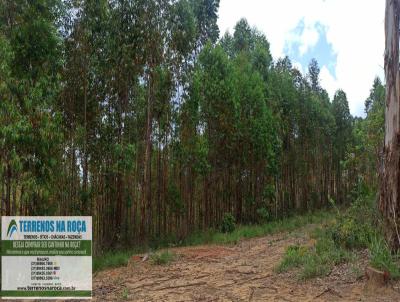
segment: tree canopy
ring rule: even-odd
[[[97,251],[170,238],[180,238],[198,230],[219,226],[225,213],[231,213],[239,223],[257,223],[280,218],[296,211],[305,211],[326,206],[331,199],[344,204],[361,181],[376,187],[376,166],[383,136],[384,85],[377,78],[365,103],[366,118],[355,118],[350,114],[346,92],[338,89],[332,100],[321,85],[318,62],[313,59],[304,75],[292,65],[289,58],[272,58],[267,37],[244,19],[239,20],[232,33],[225,33],[220,40],[217,23],[219,0],[54,1],[1,1],[0,6],[0,185],[2,215],[93,215]]]

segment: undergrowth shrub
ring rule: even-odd
[[[276,269],[279,272],[284,272],[292,268],[295,268],[300,266],[304,264],[306,259],[306,256],[309,252],[307,247],[299,245],[292,245],[287,248],[284,257],[282,261]]]
[[[326,275],[335,265],[354,260],[356,256],[354,250],[366,248],[369,248],[371,265],[375,267],[389,272],[392,277],[400,276],[400,271],[394,257],[390,252],[387,245],[384,240],[379,213],[375,205],[374,195],[364,190],[346,210],[342,211],[339,210],[332,199],[329,200],[337,213],[335,219],[326,223],[322,229],[315,230],[313,235],[316,242],[309,247],[301,246],[292,246],[287,249],[282,261],[277,268],[278,273],[294,268],[299,268],[299,278],[309,278]]]
[[[344,213],[338,213],[335,223],[331,224],[327,229],[336,245],[349,249],[367,248],[371,242],[371,241],[380,231],[380,223],[377,209],[376,209],[373,195],[370,194],[366,195],[362,195],[357,198]]]
[[[303,246],[297,245],[288,247],[286,251],[283,259],[276,269],[279,272],[283,272],[295,268],[300,268],[299,274],[299,278],[306,279],[326,275],[331,269],[335,265],[351,260],[353,257],[352,253],[341,248],[337,248],[329,234],[325,230],[320,230],[316,232],[318,238],[315,244],[310,246]]]
[[[161,251],[163,252],[158,252],[150,255],[150,260],[152,264],[157,265],[164,265],[169,263],[175,260],[176,256],[175,254],[169,251]]]
[[[257,222],[260,224],[265,223],[270,220],[270,214],[267,208],[263,207],[262,208],[258,208],[256,211],[257,215]]]
[[[123,250],[119,251],[114,251],[108,252],[100,256],[94,257],[93,262],[93,272],[96,272],[105,268],[111,268],[115,267],[126,266],[128,263],[131,256],[131,255],[135,253],[135,251],[128,251]]]
[[[400,253],[392,254],[390,251],[390,249],[386,241],[381,237],[377,236],[372,239],[369,247],[370,261],[370,265],[380,270],[388,272],[391,278],[396,279],[400,278]]]
[[[222,220],[220,229],[222,233],[231,233],[235,230],[236,224],[236,223],[235,219],[231,213],[225,213]]]

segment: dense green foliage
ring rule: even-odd
[[[312,59],[307,74],[303,75],[293,67],[288,57],[273,60],[266,37],[242,19],[238,22],[232,34],[226,33],[220,40],[217,23],[219,0],[95,1],[7,1],[0,2],[0,187],[2,215],[93,215],[95,252],[175,238],[181,241],[189,235],[210,228],[220,228],[226,212],[239,224],[264,223],[290,214],[325,207],[331,199],[344,204],[360,186],[376,187],[376,168],[382,138],[384,86],[377,79],[366,103],[367,119],[353,118],[350,114],[345,92],[338,90],[332,101],[320,85],[318,63]]]
[[[223,216],[220,229],[222,233],[232,233],[235,229],[235,219],[231,213],[225,213]]]
[[[278,273],[294,268],[300,268],[299,278],[309,278],[328,274],[335,265],[344,262],[352,261],[357,255],[356,251],[360,249],[368,249],[371,265],[387,272],[393,278],[400,278],[398,255],[392,255],[389,247],[385,241],[383,222],[377,207],[377,178],[380,156],[384,135],[384,110],[385,88],[377,77],[365,104],[366,117],[363,119],[357,118],[352,121],[353,125],[350,129],[353,133],[347,133],[348,138],[341,138],[337,135],[337,139],[346,139],[350,138],[348,152],[340,164],[340,169],[347,169],[353,167],[350,171],[356,173],[357,181],[348,195],[351,204],[344,210],[339,210],[335,201],[331,197],[330,202],[336,209],[336,215],[335,219],[325,222],[324,226],[315,233],[315,244],[308,246],[292,246],[288,248],[282,261],[277,267]],[[342,104],[343,92],[339,91],[335,96],[333,103],[336,114],[341,111],[347,112],[346,105]],[[336,152],[340,152],[341,145],[336,145]]]

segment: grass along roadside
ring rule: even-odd
[[[150,255],[150,260],[152,264],[157,265],[164,265],[169,263],[175,260],[176,256],[175,253],[172,252],[168,250],[164,250],[166,251],[162,251],[154,253]]]
[[[131,250],[122,250],[110,251],[98,256],[93,256],[93,273],[109,268],[114,268],[123,266],[127,266],[129,260],[132,256],[132,255],[144,252],[144,249],[133,249]]]
[[[340,212],[337,208],[335,217],[327,223],[321,228],[316,229],[312,235],[314,244],[307,246],[292,245],[288,247],[282,260],[276,268],[276,272],[284,272],[293,269],[297,269],[299,279],[305,279],[327,275],[332,269],[336,265],[347,262],[351,263],[355,261],[360,251],[367,249],[369,256],[369,264],[375,268],[387,272],[392,279],[400,279],[400,255],[391,253],[389,247],[384,239],[382,222],[375,204],[375,194],[360,195],[351,205],[348,209]]]
[[[169,246],[191,246],[206,244],[236,244],[242,239],[259,237],[275,233],[286,231],[290,232],[309,224],[320,224],[335,218],[335,213],[331,210],[321,210],[301,215],[297,215],[284,219],[272,221],[264,224],[252,225],[239,225],[230,233],[223,233],[217,230],[211,229],[204,231],[193,233],[181,242],[178,243],[170,242]],[[135,249],[110,251],[98,256],[93,257],[93,273],[109,268],[113,268],[127,265],[132,255],[146,252],[149,249],[146,247],[139,247]],[[174,257],[161,253],[154,253],[159,256],[153,256],[155,263],[162,262],[161,264],[170,262]],[[160,248],[169,247],[165,244],[160,246]],[[156,260],[160,257],[160,261]]]
[[[198,232],[188,236],[186,240],[183,241],[183,246],[189,246],[205,244],[235,244],[242,239],[259,237],[275,233],[286,231],[293,231],[309,224],[320,224],[334,218],[334,211],[322,210],[300,215],[296,215],[285,219],[272,221],[264,224],[248,225],[239,225],[230,233],[223,233],[215,230],[211,230],[200,232]]]
[[[323,276],[328,274],[334,266],[346,262],[350,262],[356,259],[356,254],[352,251],[336,246],[326,230],[319,228],[312,235],[314,245],[305,246],[303,245],[293,245],[288,247],[280,264],[276,267],[276,271],[279,273],[287,271],[295,268],[299,268],[299,272],[298,275],[299,279],[307,279],[319,276]]]

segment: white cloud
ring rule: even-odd
[[[375,76],[383,77],[384,27],[384,0],[374,0],[370,1],[358,0],[305,0],[301,1],[291,0],[220,0],[219,26],[222,34],[227,30],[231,30],[235,24],[240,18],[245,17],[251,25],[256,27],[265,33],[271,45],[271,51],[275,59],[284,55],[285,42],[296,41],[300,43],[300,52],[304,54],[317,43],[319,35],[315,25],[319,23],[325,27],[327,40],[332,46],[333,50],[337,56],[337,62],[335,72],[336,80],[325,67],[321,66],[321,81],[332,97],[335,90],[341,88],[347,93],[351,114],[362,115],[364,101],[367,97]],[[297,37],[293,35],[293,30],[303,19],[305,27],[303,33]]]
[[[337,90],[338,84],[336,80],[332,74],[330,72],[326,66],[323,66],[320,71],[320,74],[321,86],[325,88],[330,96],[332,98],[336,90]]]
[[[319,33],[316,28],[317,27],[313,26],[307,25],[304,30],[300,38],[301,44],[299,49],[301,55],[304,55],[308,50],[316,45],[319,39]]]
[[[290,61],[292,62],[292,66],[299,70],[299,71],[303,73],[305,72],[304,65],[303,67],[301,63],[294,60]]]
[[[294,45],[298,45],[299,49],[300,55],[304,55],[309,50],[316,46],[320,36],[320,33],[315,25],[316,24],[304,24],[304,28],[301,33],[300,36],[297,32],[293,32],[293,31],[286,35],[287,37],[286,41],[288,42],[288,47],[293,47]]]

